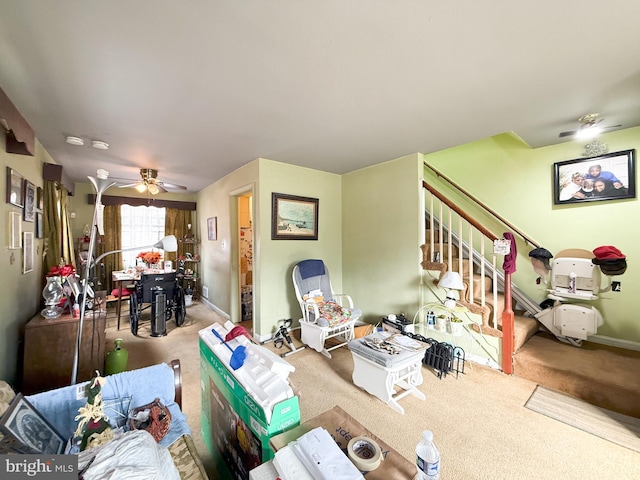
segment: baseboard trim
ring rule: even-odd
[[[483,357],[478,355],[469,353],[470,354],[466,354],[467,360],[474,363],[489,367],[496,370],[502,370],[501,366],[496,362],[492,359]]]
[[[212,303],[207,299],[203,297],[200,297],[200,301],[205,304],[211,309],[215,311],[217,313],[222,316],[227,320],[230,320],[230,315],[225,312]]]
[[[610,346],[616,347],[629,350],[640,351],[640,343],[631,341],[604,336],[598,335],[593,336],[589,336],[588,341],[605,345]]]

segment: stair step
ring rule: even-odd
[[[514,375],[583,400],[591,404],[640,419],[640,404],[637,400],[640,390],[640,352],[587,342],[583,342],[582,347],[578,348],[558,341],[554,336],[544,332],[538,332],[514,355]]]

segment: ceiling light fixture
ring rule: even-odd
[[[80,146],[84,145],[84,140],[81,138],[73,136],[67,136],[66,139],[66,143],[77,146]]]
[[[149,183],[147,186],[148,191],[153,195],[157,195],[160,191],[158,186],[153,183]]]
[[[92,141],[92,146],[97,149],[106,150],[109,148],[109,144],[103,141],[95,140]]]
[[[141,183],[137,185],[136,184],[135,188],[139,193],[143,193],[145,192],[147,188],[146,184],[142,183]]]

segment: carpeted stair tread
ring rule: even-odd
[[[597,406],[640,419],[640,404],[637,400],[637,393],[640,389],[640,352],[587,342],[583,342],[583,346],[579,348],[560,342],[548,333],[540,332],[532,337],[514,356],[514,375],[580,399]]]

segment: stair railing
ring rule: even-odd
[[[426,203],[429,216],[428,221],[429,239],[425,238],[426,244],[422,246],[423,252],[423,268],[430,270],[440,270],[441,275],[447,270],[452,270],[454,254],[452,246],[457,246],[458,274],[465,279],[463,261],[468,261],[468,271],[466,276],[468,288],[468,300],[461,301],[471,312],[481,314],[484,322],[488,321],[489,311],[493,311],[493,328],[497,330],[497,306],[498,276],[497,259],[493,249],[493,243],[500,238],[489,229],[476,220],[433,187],[423,181],[423,187],[430,194]],[[502,314],[502,371],[507,374],[513,374],[514,332],[514,317],[511,294],[511,275],[505,272],[501,274],[503,279],[504,297],[504,308]],[[490,266],[494,308],[490,310],[486,303],[484,283],[487,276],[487,242],[490,246],[489,249],[491,261]],[[474,300],[475,280],[474,258],[479,265],[481,286],[479,303]],[[465,226],[468,231],[468,244],[463,241]],[[444,257],[446,243],[446,264]],[[454,213],[458,216],[455,223]],[[447,242],[444,241],[446,234]]]

